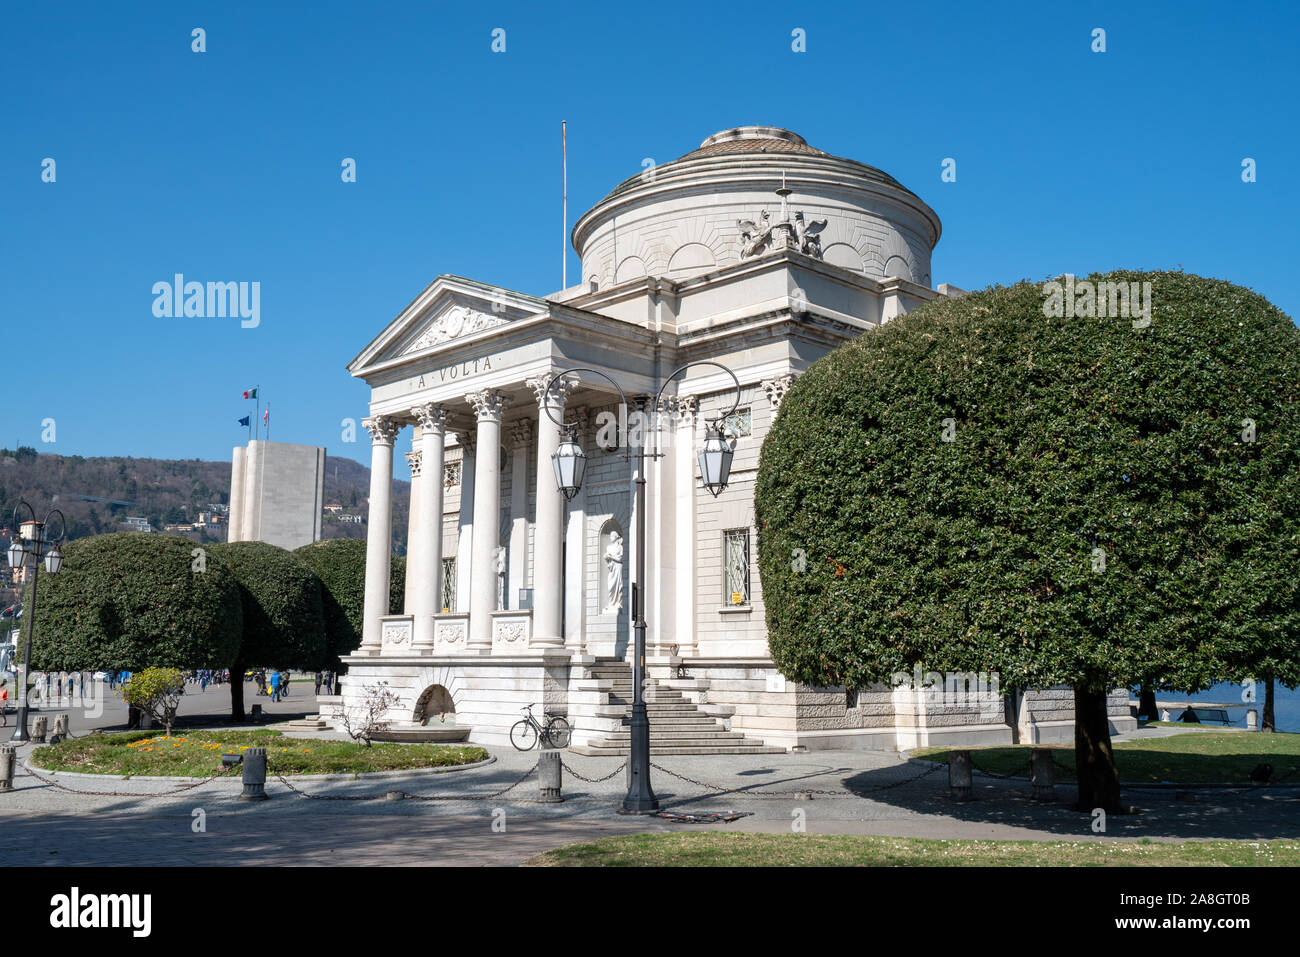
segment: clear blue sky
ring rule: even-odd
[[[0,7],[0,313],[8,349],[0,440],[64,454],[223,458],[244,439],[242,390],[259,384],[272,406],[272,436],[369,462],[368,440],[341,444],[339,420],[366,414],[367,389],[343,368],[437,273],[455,273],[540,295],[560,288],[560,120],[569,121],[570,222],[625,177],[689,151],[712,132],[744,123],[787,126],[820,148],[883,168],[929,202],[945,224],[932,276],[965,288],[1116,267],[1184,269],[1249,285],[1297,317],[1296,248],[1300,18],[1296,4],[997,4],[736,3],[577,4],[310,3],[291,10],[265,3],[95,2]],[[180,272],[192,279],[261,282],[261,326],[244,330],[235,319],[155,319],[151,286]],[[358,182],[340,182],[342,158],[356,158]],[[957,183],[940,182],[943,158],[957,159]],[[1242,158],[1258,161],[1258,182],[1241,182]],[[192,28],[206,29],[207,53],[191,53]],[[1092,28],[1106,29],[1107,53],[1090,51]],[[807,53],[791,52],[792,29],[806,30]],[[43,158],[56,159],[57,182],[41,182]],[[490,51],[495,27],[506,29],[506,53]],[[56,420],[56,442],[41,442],[42,419]],[[570,250],[570,283],[580,271]]]

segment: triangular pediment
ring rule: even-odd
[[[454,349],[457,343],[517,321],[547,313],[548,304],[545,300],[458,277],[440,276],[397,316],[389,325],[349,366],[354,375],[363,375],[366,369],[392,361]]]

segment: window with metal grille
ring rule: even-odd
[[[443,480],[445,489],[450,489],[459,486],[462,480],[462,462],[457,461],[444,464],[444,473]]]
[[[752,435],[752,411],[750,407],[744,407],[738,409],[724,420],[722,427],[723,434],[732,437],[747,437]]]
[[[747,605],[750,601],[749,529],[734,529],[724,531],[723,553],[724,557],[724,603],[732,605]]]
[[[455,611],[456,582],[456,560],[452,558],[442,559],[441,582],[441,608],[444,613],[451,613]]]

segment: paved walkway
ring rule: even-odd
[[[957,804],[948,794],[946,769],[883,752],[835,751],[780,755],[655,757],[651,781],[665,811],[738,811],[748,815],[728,824],[673,824],[655,817],[623,817],[616,813],[626,787],[624,772],[598,783],[583,782],[571,772],[598,779],[620,767],[621,759],[565,755],[564,804],[540,805],[535,774],[503,795],[491,796],[517,781],[536,764],[537,754],[494,749],[495,764],[450,774],[308,781],[296,787],[321,799],[303,797],[271,778],[267,802],[241,803],[238,780],[217,780],[175,795],[176,783],[57,777],[75,791],[115,791],[115,795],[71,794],[22,773],[15,779],[15,792],[0,797],[0,866],[38,862],[65,864],[422,864],[513,865],[554,846],[620,833],[712,829],[789,833],[796,817],[804,821],[807,832],[975,839],[1095,840],[1116,839],[1295,839],[1300,836],[1300,788],[1181,792],[1127,789],[1125,799],[1141,808],[1140,814],[1110,817],[1104,835],[1091,832],[1091,816],[1072,811],[1073,787],[1058,783],[1058,804],[1031,802],[1028,782],[976,775],[975,801]],[[443,800],[382,800],[388,790],[440,796]],[[206,830],[196,834],[192,825],[201,816]],[[113,717],[108,709],[96,724]]]

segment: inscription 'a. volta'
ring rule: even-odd
[[[492,371],[491,356],[486,356],[443,367],[436,370],[439,383],[461,379],[478,373]],[[412,387],[416,389],[425,388],[427,385],[426,380],[432,378],[432,373],[428,376],[421,375],[413,381]]]

